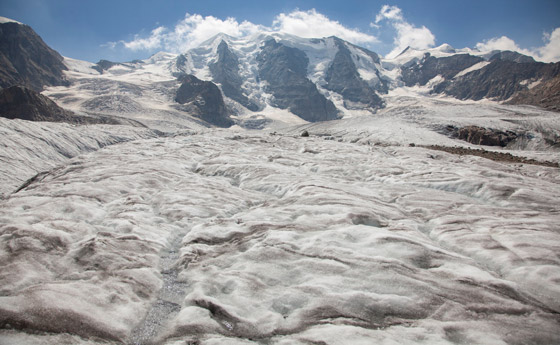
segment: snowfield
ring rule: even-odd
[[[353,121],[301,126],[269,133],[262,131],[209,130],[149,138],[135,130],[128,135],[136,139],[61,160],[35,169],[52,169],[24,188],[0,201],[0,344],[394,344],[560,344],[560,204],[559,168],[501,163],[474,156],[461,156],[400,144],[408,135],[397,128],[408,120],[393,122],[393,143],[374,130],[386,119],[378,118],[361,135]],[[26,150],[30,139],[20,139],[37,130],[42,137],[54,124],[25,124],[31,128],[1,136],[4,147],[12,138],[24,140],[15,154]],[[419,126],[417,144],[430,141]],[[308,138],[298,136],[303,127],[312,133]],[[558,160],[558,153],[548,151],[546,158]],[[66,137],[74,130],[65,125]]]

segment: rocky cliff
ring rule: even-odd
[[[213,83],[208,81],[203,81],[192,75],[181,76],[182,84],[177,91],[175,100],[179,103],[185,105],[185,109],[191,114],[207,122],[220,127],[230,127],[233,123],[229,116],[224,103],[222,95],[219,88]]]
[[[345,109],[365,109],[374,110],[383,107],[384,103],[381,98],[377,95],[376,90],[360,77],[360,75],[352,58],[350,51],[342,40],[334,38],[338,50],[334,58],[327,71],[325,79],[327,83],[324,88],[338,93],[343,96]],[[387,93],[387,88],[386,84],[380,84],[379,91]],[[379,63],[379,59],[375,53],[374,59]],[[376,75],[380,78],[378,70]]]
[[[64,65],[62,56],[45,44],[42,40],[31,27],[14,22],[0,23],[0,87],[5,88],[14,85],[20,85],[40,92],[44,86],[68,85],[63,72],[68,68]]]
[[[522,104],[538,106],[548,110],[556,111],[560,111],[560,75],[557,76],[547,81],[542,82],[532,88],[520,92],[514,95],[510,100],[505,103],[509,104]]]
[[[219,83],[224,94],[226,96],[236,101],[251,111],[255,111],[259,110],[259,106],[248,98],[243,92],[242,83],[243,85],[243,80],[239,73],[239,62],[237,57],[229,48],[226,42],[222,40],[217,49],[217,60],[214,62],[209,64],[209,68],[213,78],[214,82]]]
[[[273,95],[272,105],[282,109],[288,109],[293,113],[305,120],[312,122],[337,119],[338,115],[338,111],[332,102],[319,92],[316,85],[307,78],[307,69],[309,60],[303,51],[296,48],[286,46],[271,39],[266,42],[261,51],[257,57],[259,77],[268,83],[266,90]]]

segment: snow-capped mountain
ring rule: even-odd
[[[2,42],[4,59],[10,61],[18,57],[19,72],[6,63],[1,85],[22,84],[35,88],[47,86],[46,95],[79,114],[117,115],[148,122],[152,126],[177,128],[208,124],[228,127],[235,123],[241,126],[262,128],[276,119],[289,124],[304,121],[312,122],[374,114],[387,106],[389,91],[405,87],[422,87],[424,93],[440,94],[461,99],[505,101],[521,91],[525,91],[558,75],[560,71],[560,64],[543,64],[519,53],[498,51],[480,52],[466,49],[458,50],[446,45],[420,52],[409,47],[394,59],[383,59],[373,52],[335,37],[312,39],[277,33],[260,33],[243,39],[220,34],[182,54],[158,53],[146,60],[118,63],[102,60],[96,64],[61,57],[45,45],[29,26],[11,22],[0,24],[5,27]],[[34,80],[26,79],[28,74],[36,76],[50,73],[59,76]],[[49,73],[36,71],[24,66],[45,66]],[[40,65],[30,59],[35,55],[48,62]],[[12,44],[19,41],[27,44]]]
[[[182,109],[174,102],[181,75],[192,75],[200,80],[214,83],[221,91],[224,104],[218,107],[224,111],[218,117],[230,117],[242,126],[258,123],[258,119],[265,121],[276,114],[284,114],[284,121],[289,122],[296,117],[311,122],[376,113],[387,105],[386,93],[397,88],[418,86],[427,88],[428,92],[471,100],[489,99],[499,101],[507,100],[515,94],[555,77],[560,71],[559,64],[536,63],[532,58],[511,52],[459,52],[447,45],[421,52],[408,49],[394,59],[382,59],[377,54],[334,37],[319,39],[305,39],[285,34],[260,34],[242,40],[221,34],[181,55],[159,53],[147,60],[128,63],[110,63],[103,61],[80,70],[69,66],[80,90],[57,88],[49,93],[68,106],[87,111],[105,111],[132,112],[149,107],[137,105],[138,99],[155,101],[174,110]],[[97,91],[81,104],[75,95],[84,89],[99,89],[86,86],[93,83],[106,83],[113,96]],[[192,102],[191,113],[206,121],[218,115],[208,113]],[[128,84],[146,88],[140,98],[137,88],[132,91]],[[151,92],[155,89],[161,90],[157,96]],[[111,108],[111,104],[117,104],[118,108]]]
[[[31,52],[49,55],[44,46],[18,45],[18,63],[2,65],[2,81],[21,83],[0,92],[0,116],[0,132],[0,345],[44,344],[166,344],[272,344],[560,344],[560,289],[559,179],[560,116],[535,106],[504,105],[492,100],[457,100],[461,88],[486,91],[482,97],[506,97],[510,93],[526,100],[557,100],[558,76],[549,80],[557,65],[537,63],[516,53],[461,51],[446,45],[425,51],[407,49],[391,61],[337,38],[304,39],[288,35],[259,34],[245,40],[220,35],[183,54],[158,53],[146,60],[119,63],[102,60],[98,64],[59,57],[60,83],[48,83],[49,69],[33,60]],[[7,24],[14,31],[22,24],[0,18],[0,35]]]

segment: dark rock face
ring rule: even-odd
[[[0,24],[0,87],[5,88],[14,85],[21,85],[36,91],[41,91],[44,86],[50,86],[69,85],[64,76],[63,71],[67,69],[63,62],[62,56],[46,45],[40,37],[29,26],[11,22]]]
[[[17,86],[13,86],[8,88],[0,90],[0,116],[10,119],[20,119],[34,121],[70,122],[73,116],[72,112],[63,109],[57,105],[47,97],[27,88]]]
[[[483,68],[469,73],[454,80],[445,82],[437,86],[434,91],[438,92],[442,92],[460,99],[468,99],[479,100],[483,98],[489,98],[497,100],[507,100],[516,93],[527,89],[527,85],[523,84],[524,81],[542,79],[547,80],[557,76],[560,72],[560,63],[552,64],[547,64],[538,62],[528,63],[519,63],[507,60],[500,60],[496,59]]]
[[[272,39],[267,41],[257,57],[259,77],[268,82],[267,91],[271,93],[275,97],[272,101],[274,106],[284,109],[288,109],[293,113],[305,120],[312,122],[331,120],[338,118],[338,111],[332,102],[324,97],[318,90],[315,84],[310,81],[307,77],[307,67],[309,62],[305,53],[298,49],[285,46]]]
[[[483,60],[482,58],[473,56],[468,54],[459,54],[447,57],[438,58],[434,57],[427,53],[422,60],[408,66],[403,66],[401,69],[402,80],[406,86],[423,85],[438,75],[440,75],[446,79],[450,79],[463,70]]]
[[[118,63],[113,62],[106,60],[100,60],[93,68],[102,74],[105,70],[107,70],[116,65],[118,65]]]
[[[220,127],[230,127],[234,122],[229,118],[220,89],[214,83],[207,81],[203,81],[192,75],[187,75],[181,78],[182,84],[178,90],[175,99],[178,103],[188,105],[188,111],[195,116],[207,122]]]
[[[217,49],[218,58],[216,62],[209,64],[209,68],[215,82],[220,83],[224,95],[236,101],[251,111],[255,111],[259,110],[259,106],[250,100],[247,96],[243,94],[242,89],[243,80],[239,74],[239,62],[237,56],[232,52],[230,50],[226,42],[222,40]]]
[[[384,103],[376,93],[374,89],[368,85],[368,83],[361,78],[353,60],[350,51],[342,40],[334,38],[338,50],[333,61],[327,71],[325,88],[338,93],[344,97],[344,107],[348,109],[374,109],[383,107]],[[381,84],[380,90],[387,93],[387,84]],[[375,61],[379,62],[379,58],[376,54],[372,53]]]
[[[501,51],[491,56],[492,57],[488,60],[492,61],[497,60],[510,61],[520,63],[535,63],[536,61],[531,57],[512,51]]]
[[[504,101],[508,99],[517,93],[526,90],[528,82],[542,79],[546,81],[560,74],[560,63],[548,64],[537,62],[532,58],[515,52],[507,51],[500,51],[491,56],[489,64],[479,69],[458,77],[455,76],[463,70],[485,60],[484,59],[466,54],[459,54],[447,57],[435,58],[427,53],[421,61],[401,67],[401,77],[406,86],[425,85],[430,80],[438,75],[442,76],[444,80],[435,86],[431,92],[438,93],[444,93],[459,99],[466,99],[479,100],[485,98]],[[549,98],[554,96],[549,94]]]
[[[177,57],[175,64],[176,71],[172,73],[175,77],[180,78],[186,75],[187,74],[186,72],[188,68],[188,60],[186,56],[182,54]]]
[[[14,86],[0,90],[0,117],[33,121],[63,122],[75,124],[99,124],[122,125],[129,125],[137,127],[146,127],[138,121],[101,115],[82,116],[76,115],[72,112],[64,109],[60,107],[49,98],[34,91],[20,86]]]
[[[506,103],[509,104],[521,104],[538,106],[548,110],[560,112],[560,75],[557,76],[549,80],[539,84],[533,88],[522,91],[516,94]]]
[[[96,123],[117,124],[120,122],[106,117],[102,118],[97,118],[81,116],[77,116],[73,113],[60,107],[49,98],[34,91],[20,86],[13,86],[0,90],[0,117],[11,119],[19,119],[31,121],[65,122],[79,124],[91,124]]]
[[[448,126],[446,130],[450,136],[463,140],[476,145],[497,146],[504,147],[518,138],[518,134],[511,131],[502,131],[476,126],[468,126],[459,128],[452,126]]]

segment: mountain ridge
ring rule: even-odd
[[[247,38],[236,38],[222,33],[181,54],[160,52],[147,59],[121,63],[102,60],[95,64],[64,58],[48,47],[29,26],[7,21],[0,27],[12,29],[16,27],[28,33],[17,38],[18,46],[35,46],[54,61],[39,65],[30,59],[23,59],[24,68],[9,75],[0,73],[0,80],[3,86],[14,83],[40,91],[47,86],[46,94],[51,96],[62,106],[84,113],[104,111],[106,115],[119,114],[123,111],[138,115],[147,107],[155,112],[165,109],[175,117],[196,118],[215,126],[218,121],[221,125],[243,124],[263,116],[267,118],[277,113],[292,114],[305,121],[311,122],[374,114],[385,107],[387,92],[404,87],[420,87],[433,95],[443,95],[461,100],[491,99],[495,101],[506,101],[518,93],[529,90],[529,86],[555,78],[560,70],[560,63],[546,64],[516,52],[506,51],[484,52],[454,48],[447,44],[424,51],[408,48],[392,59],[382,58],[376,53],[333,36],[322,38],[305,38],[283,33],[260,32]],[[218,113],[206,106],[193,108],[182,106],[175,96],[186,78],[205,88],[217,87],[225,104]],[[29,80],[24,72],[36,66],[43,68],[37,75],[44,75],[50,66],[59,75],[58,79],[51,76],[37,80]],[[547,104],[548,109],[556,110],[559,106]],[[557,99],[552,95],[548,99],[548,103]],[[533,97],[531,105],[540,105]],[[10,55],[4,52],[2,56],[6,60]]]

